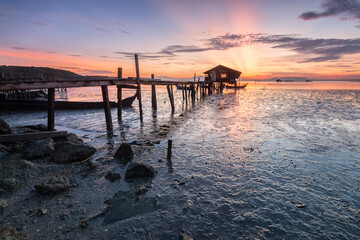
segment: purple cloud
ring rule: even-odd
[[[323,11],[317,12],[310,11],[302,14],[298,17],[304,20],[312,20],[325,17],[328,17],[342,15],[345,17],[342,19],[356,19],[360,20],[360,3],[356,0],[325,0],[325,1],[322,5],[322,7]]]

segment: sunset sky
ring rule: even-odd
[[[117,0],[98,1],[92,0],[0,0],[0,65],[44,66],[68,70],[81,74],[115,76],[117,67],[123,67],[124,76],[135,76],[133,53],[139,53],[141,77],[149,77],[152,72],[157,76],[182,77],[191,77],[196,72],[199,76],[205,71],[220,64],[242,71],[244,78],[259,79],[285,77],[303,77],[313,79],[360,79],[360,0],[230,0],[226,1],[204,0],[135,0],[131,1]]]

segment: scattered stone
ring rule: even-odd
[[[20,233],[13,227],[9,226],[7,226],[0,229],[0,239],[3,240],[18,240],[22,239],[22,237]]]
[[[143,163],[144,162],[136,162],[129,165],[126,171],[125,178],[126,179],[137,178],[154,177],[157,172],[151,165]]]
[[[81,144],[83,143],[83,140],[75,134],[73,133],[68,133],[66,137],[66,140],[72,142],[72,143]]]
[[[3,199],[0,199],[0,216],[3,216],[6,209],[7,209],[8,205],[7,201]]]
[[[34,142],[30,144],[25,146],[22,152],[22,156],[26,159],[32,159],[39,158],[43,157],[48,156],[54,151],[55,144],[53,140],[54,139],[48,138],[46,139],[42,139]]]
[[[305,208],[306,206],[307,205],[301,203],[296,205],[298,209],[299,208]]]
[[[0,188],[4,189],[5,190],[13,190],[17,187],[18,183],[18,181],[14,178],[3,178],[5,179],[0,179]]]
[[[83,220],[81,223],[80,227],[83,228],[83,229],[88,227],[88,221],[87,220]]]
[[[118,159],[120,162],[125,164],[132,160],[133,156],[133,151],[130,144],[126,143],[122,143],[115,153],[114,158]]]
[[[71,162],[82,161],[87,159],[93,155],[96,151],[96,149],[92,147],[88,146],[84,144],[79,144],[68,142],[57,142],[55,146],[55,150],[51,155],[52,160],[59,163],[67,163]]]
[[[121,179],[121,175],[119,173],[111,172],[109,171],[105,176],[105,178],[112,182],[117,181],[115,180]]]
[[[64,214],[60,215],[60,219],[64,221],[68,218],[69,214],[67,212],[63,212],[63,213]]]
[[[179,235],[179,240],[193,240],[193,238],[189,236],[190,234],[183,229],[182,229]]]
[[[11,134],[12,132],[12,131],[10,127],[4,120],[0,118],[0,134]]]
[[[47,209],[38,209],[38,215],[41,216],[46,215],[48,211]]]
[[[103,225],[113,223],[136,215],[154,211],[159,208],[157,200],[155,198],[151,198],[144,196],[138,197],[135,192],[129,191],[125,192],[121,190],[116,196],[113,202],[111,207],[107,213],[104,220]]]
[[[23,126],[23,128],[25,128],[38,131],[47,131],[47,126],[43,124],[38,124],[36,125],[31,125]]]
[[[55,194],[66,191],[67,190],[70,188],[70,184],[68,178],[64,176],[54,176],[45,181],[35,185],[35,188],[39,194],[46,195],[50,195]]]

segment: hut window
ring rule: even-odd
[[[227,74],[225,73],[221,73],[221,78],[227,78]]]

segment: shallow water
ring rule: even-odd
[[[153,239],[178,239],[177,235],[183,227],[196,239],[246,239],[250,238],[313,239],[356,239],[360,234],[360,127],[360,101],[359,97],[360,83],[342,84],[341,90],[335,90],[341,85],[319,85],[312,83],[300,84],[251,83],[246,90],[224,92],[223,96],[215,94],[197,101],[195,105],[186,107],[182,102],[181,91],[176,90],[176,113],[172,116],[165,88],[158,88],[158,110],[155,118],[151,109],[150,88],[143,87],[144,124],[140,125],[136,101],[133,108],[124,110],[122,124],[117,123],[116,109],[112,110],[114,125],[114,137],[110,138],[106,134],[103,110],[61,111],[56,112],[56,129],[73,131],[99,150],[93,160],[100,163],[110,160],[116,148],[123,141],[157,139],[159,132],[163,131],[160,144],[138,154],[134,160],[141,160],[153,165],[159,171],[146,195],[158,198],[160,207],[157,211],[140,215],[95,230],[91,233],[98,239],[112,239],[121,236],[121,239],[146,239],[149,232]],[[46,123],[46,112],[40,112],[35,115],[31,113],[0,113],[0,117],[14,126],[35,123]],[[101,92],[96,87],[85,90],[69,89],[69,99],[78,100],[90,96],[90,100],[99,100]],[[171,164],[166,159],[166,149],[167,139],[173,139],[173,152]],[[135,183],[128,183],[122,179],[114,189],[130,189]],[[115,88],[110,88],[110,97],[115,100]],[[124,167],[116,165],[124,177]],[[85,237],[79,232],[79,239]],[[99,189],[99,195],[105,190]],[[126,92],[127,97],[133,92]]]

